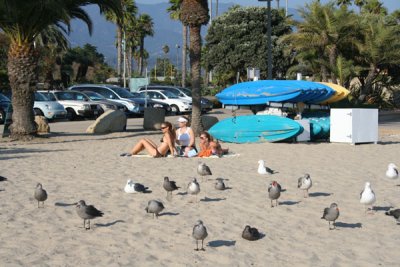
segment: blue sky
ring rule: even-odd
[[[219,3],[233,3],[242,5],[246,6],[261,5],[266,5],[266,2],[258,2],[258,0],[219,0]],[[400,0],[381,0],[388,9],[390,13],[397,9],[400,9]],[[288,2],[288,7],[291,8],[298,8],[304,6],[304,3],[308,2],[312,2],[312,0],[287,0]],[[136,0],[137,3],[148,4],[163,3],[170,2],[167,0]],[[285,4],[286,0],[280,0],[279,3],[281,7],[285,7]],[[272,0],[272,7],[276,7],[277,2],[276,0]],[[328,0],[322,0],[320,1],[324,3],[329,2]],[[217,1],[213,0],[213,4]],[[207,1],[210,3],[210,0]]]

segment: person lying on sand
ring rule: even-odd
[[[161,131],[163,132],[163,136],[161,140],[161,144],[158,146],[151,140],[147,138],[143,138],[139,140],[139,142],[135,145],[131,151],[131,155],[136,155],[143,150],[147,150],[148,154],[154,157],[165,157],[169,151],[172,156],[177,155],[175,147],[175,131],[172,126],[171,122],[163,122],[161,125]]]

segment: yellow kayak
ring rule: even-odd
[[[328,104],[332,103],[337,102],[347,97],[347,96],[350,92],[350,91],[343,87],[337,84],[322,82],[318,82],[320,83],[330,87],[331,88],[336,91],[336,93],[328,99],[318,104]]]

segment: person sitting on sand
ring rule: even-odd
[[[180,145],[180,156],[186,156],[187,158],[189,150],[195,150],[193,151],[197,152],[197,150],[195,146],[195,136],[193,131],[191,127],[189,127],[188,123],[189,123],[187,118],[182,116],[183,117],[179,117],[177,121],[179,125],[179,127],[176,131],[176,142],[179,147]]]
[[[224,154],[228,154],[229,149],[223,149],[217,140],[212,139],[214,138],[207,132],[205,131],[200,134],[200,142],[199,147],[200,145],[200,151],[198,154],[199,157],[208,157],[214,155],[218,155],[216,156],[220,157]]]
[[[143,138],[139,140],[139,142],[135,145],[131,151],[131,155],[135,155],[142,151],[146,149],[149,155],[156,157],[165,157],[169,151],[174,157],[176,155],[175,142],[175,132],[171,123],[169,122],[163,122],[161,125],[161,131],[163,132],[163,136],[161,140],[161,144],[158,146],[151,140],[147,138]]]

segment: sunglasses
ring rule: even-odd
[[[161,127],[161,129],[169,128],[167,127],[169,126],[165,126]]]
[[[200,139],[206,139],[206,137],[202,136],[201,135]]]

